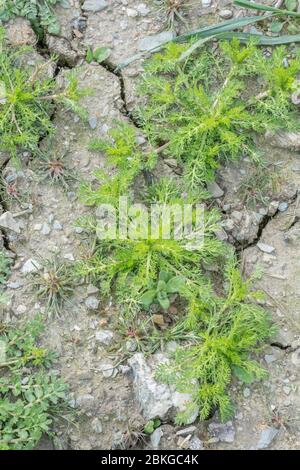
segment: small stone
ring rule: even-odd
[[[147,16],[147,15],[150,11],[150,10],[146,5],[145,3],[140,3],[142,4],[138,4],[136,8],[138,12],[141,16]]]
[[[140,40],[138,44],[141,51],[147,51],[153,48],[158,47],[165,43],[170,41],[175,37],[175,33],[171,31],[166,31],[150,36],[148,36]]]
[[[226,9],[224,9],[219,12],[219,16],[223,19],[228,19],[232,18],[233,14],[232,10]]]
[[[281,202],[278,207],[278,210],[281,212],[283,212],[287,210],[288,208],[288,203],[286,202]]]
[[[84,11],[88,11],[97,12],[102,10],[107,7],[108,4],[107,4],[106,0],[85,0],[84,4],[83,4],[82,8]]]
[[[55,220],[53,223],[53,227],[54,229],[60,231],[58,230],[62,230],[63,227],[62,226],[59,221]]]
[[[89,127],[90,125],[91,129],[96,129],[97,125],[97,123],[98,121],[96,116],[90,116],[88,119]]]
[[[163,326],[165,325],[164,319],[163,315],[159,314],[154,314],[152,317],[153,322],[158,325]]]
[[[161,428],[160,427],[156,429],[155,430],[151,435],[150,438],[152,446],[154,449],[158,449],[160,441],[163,435],[163,432]]]
[[[115,374],[115,370],[112,363],[108,362],[106,363],[102,363],[99,368],[102,372],[102,373],[105,378],[109,378],[113,376]]]
[[[270,354],[266,354],[264,357],[265,361],[269,364],[275,361],[276,361],[276,357],[274,355]]]
[[[189,445],[189,449],[192,450],[203,450],[204,448],[203,442],[197,437],[195,436],[193,436],[190,441]]]
[[[226,241],[228,239],[228,235],[227,235],[226,231],[221,228],[220,228],[215,231],[215,233],[216,237],[220,240],[222,241]]]
[[[291,170],[294,172],[300,172],[300,163],[296,163],[292,165]]]
[[[6,29],[6,35],[8,40],[12,46],[20,46],[29,45],[34,46],[37,41],[36,35],[31,27],[30,21],[24,18],[20,17],[16,17],[7,24]]]
[[[221,423],[210,423],[208,427],[211,436],[215,438],[218,438],[220,442],[221,441],[228,443],[230,443],[234,442],[235,436],[235,430],[232,422],[228,420],[228,422],[223,424]]]
[[[99,434],[102,433],[102,426],[101,422],[98,418],[94,418],[91,424],[92,428],[93,429],[95,433]]]
[[[268,427],[261,432],[261,435],[258,443],[256,447],[256,449],[264,449],[268,447],[277,435],[279,431],[279,430],[273,427]]]
[[[40,231],[42,228],[42,224],[35,224],[33,228],[34,231]]]
[[[126,341],[126,350],[130,352],[132,352],[136,351],[137,347],[137,344],[135,340],[131,339],[130,339]]]
[[[74,261],[75,259],[73,254],[71,253],[66,253],[63,257],[63,258],[68,260],[70,261]]]
[[[292,353],[291,357],[291,361],[295,366],[299,366],[300,364],[300,348],[298,349]]]
[[[202,0],[202,4],[203,8],[207,8],[211,6],[212,0]]]
[[[8,212],[4,212],[0,217],[0,228],[7,229],[19,234],[20,232],[20,226],[19,222],[15,220],[11,212],[7,211]]]
[[[88,295],[92,295],[98,293],[99,289],[95,286],[91,284],[90,283],[87,287],[87,293]]]
[[[223,196],[224,194],[224,192],[216,182],[212,182],[207,184],[207,189],[214,199],[215,198],[219,198]]]
[[[74,229],[75,233],[80,234],[85,230],[81,227],[75,227]]]
[[[176,432],[176,435],[179,436],[185,436],[191,434],[192,434],[197,430],[196,426],[189,426],[189,427],[182,429]]]
[[[21,269],[21,272],[24,274],[35,272],[41,269],[41,266],[36,260],[32,259],[28,259],[23,265]]]
[[[90,394],[83,394],[85,395],[78,396],[76,400],[76,404],[77,406],[82,407],[86,409],[90,409],[90,408],[94,407],[94,396],[93,396]]]
[[[138,11],[132,8],[127,8],[126,11],[128,17],[132,17],[133,18],[138,16]]]
[[[275,251],[275,248],[273,246],[260,242],[259,243],[258,241],[257,246],[261,251],[269,254]]]
[[[95,335],[96,341],[102,344],[108,345],[111,344],[114,335],[113,334],[110,330],[100,330],[95,333]]]
[[[94,296],[91,296],[87,298],[85,302],[86,307],[91,310],[97,310],[99,306],[100,301]]]
[[[243,390],[243,395],[245,398],[249,398],[251,394],[251,390],[247,387]]]
[[[260,208],[259,210],[259,214],[263,216],[266,216],[268,214],[268,210],[265,208]]]
[[[17,316],[18,315],[20,315],[25,313],[27,309],[25,305],[19,305],[16,309]]]
[[[243,213],[239,211],[234,210],[231,215],[233,219],[237,221],[237,222],[241,222],[243,218]]]
[[[279,202],[277,201],[272,201],[269,205],[268,212],[270,216],[271,216],[275,215],[277,211],[279,206]]]
[[[42,225],[41,232],[44,235],[49,235],[51,231],[51,230],[50,226],[46,223],[45,223]]]
[[[289,395],[291,392],[291,388],[287,386],[285,386],[284,385],[283,390],[286,395]]]
[[[231,205],[229,204],[225,204],[223,205],[223,209],[226,213],[227,212],[231,209]]]
[[[17,282],[9,282],[8,284],[7,282],[7,287],[11,289],[17,289],[21,287],[21,284]]]
[[[300,93],[299,91],[295,91],[297,92],[292,93],[291,98],[292,103],[295,105],[299,105],[300,103]]]

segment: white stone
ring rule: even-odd
[[[21,272],[24,274],[35,272],[41,269],[41,266],[36,260],[32,259],[28,259],[23,265],[21,269]]]

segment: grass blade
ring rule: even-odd
[[[272,12],[277,15],[291,16],[300,18],[300,13],[284,9],[280,9],[278,8],[265,5],[259,3],[251,2],[247,0],[233,0],[235,5],[249,9],[254,9],[260,11],[265,11]]]
[[[184,42],[193,37],[202,38],[209,38],[214,37],[222,33],[234,30],[256,22],[265,20],[273,16],[272,11],[262,16],[252,16],[235,19],[230,20],[192,31],[188,33],[175,37],[172,41],[180,42]],[[134,55],[130,57],[121,63],[117,65],[116,71],[120,70],[126,67],[133,62],[142,58],[150,53],[156,52],[162,49],[169,41],[166,41],[160,45],[146,51],[141,52]]]
[[[238,38],[241,43],[248,43],[250,39],[256,38],[257,42],[257,45],[272,46],[300,42],[300,34],[294,35],[285,35],[277,37],[273,37],[262,35],[249,33],[235,32],[227,32],[229,33],[224,33],[218,36],[219,39],[225,39],[229,40],[234,38]]]

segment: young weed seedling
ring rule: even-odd
[[[39,31],[41,27],[45,27],[50,34],[58,34],[60,31],[60,26],[57,18],[54,12],[53,7],[63,2],[60,0],[0,0],[0,20],[5,21],[18,16],[27,18],[31,23],[33,27],[36,31]]]
[[[236,39],[231,42],[222,42],[218,51],[201,50],[181,60],[189,46],[172,43],[166,46],[165,52],[156,54],[148,62],[141,86],[141,92],[147,96],[147,105],[140,109],[137,116],[149,139],[159,153],[177,159],[182,168],[187,187],[194,188],[202,187],[214,178],[214,174],[221,162],[236,159],[244,155],[256,160],[260,159],[252,140],[253,132],[262,132],[283,128],[291,130],[299,128],[295,107],[291,101],[291,94],[296,85],[296,76],[300,69],[300,61],[298,57],[285,61],[287,50],[282,47],[276,49],[268,59],[253,43],[243,48]]]
[[[74,290],[75,284],[71,266],[54,258],[53,260],[44,260],[41,270],[32,273],[32,279],[30,283],[31,288],[36,291],[37,297],[46,303],[46,310],[49,315],[53,314],[59,316],[61,313],[63,307]]]
[[[64,381],[48,371],[55,358],[55,354],[37,345],[38,338],[43,328],[40,316],[33,320],[23,324],[19,327],[9,327],[4,325],[0,332],[0,344],[5,354],[0,356],[0,415],[1,419],[0,430],[0,450],[29,450],[35,448],[43,434],[52,435],[53,422],[68,412],[68,388]]]
[[[51,121],[51,115],[56,105],[61,105],[78,113],[84,118],[86,113],[77,103],[81,97],[88,93],[88,89],[79,89],[75,73],[70,73],[67,78],[67,84],[63,89],[59,89],[55,79],[45,77],[44,73],[45,63],[37,65],[33,68],[21,62],[22,54],[25,50],[8,48],[5,42],[3,29],[0,29],[0,140],[0,150],[7,152],[16,158],[18,150],[27,150],[33,153],[37,153],[39,140],[43,137],[54,132],[54,127]]]

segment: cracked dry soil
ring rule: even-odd
[[[298,191],[300,184],[300,134],[297,138],[298,147],[286,145],[287,137],[283,134],[282,140],[268,136],[256,143],[264,149],[268,163],[278,170],[280,177],[276,186],[250,208],[244,202],[240,193],[243,182],[252,170],[251,163],[246,159],[219,169],[217,179],[220,191],[213,201],[223,212],[224,228],[220,236],[236,247],[245,273],[250,274],[257,266],[264,269],[257,286],[267,293],[265,302],[278,326],[278,335],[264,352],[260,362],[270,371],[268,380],[247,386],[235,381],[231,389],[236,409],[235,418],[226,426],[231,432],[216,433],[217,416],[204,423],[194,423],[193,436],[198,436],[208,449],[254,449],[270,429],[277,430],[266,446],[272,449],[300,449],[300,398],[299,394],[300,336],[299,312],[300,308],[300,202]],[[52,117],[57,133],[50,142],[47,138],[40,142],[42,147],[50,148],[53,155],[64,155],[69,168],[77,174],[79,179],[92,180],[94,171],[105,166],[105,156],[86,150],[91,137],[106,135],[116,119],[132,120],[132,110],[140,102],[135,88],[143,66],[139,60],[118,73],[114,72],[116,64],[139,51],[141,39],[162,32],[165,20],[157,14],[152,2],[148,2],[142,14],[136,7],[142,3],[134,0],[109,0],[106,7],[96,12],[84,10],[83,2],[69,0],[69,8],[55,7],[62,28],[60,37],[46,36],[46,43],[25,59],[36,62],[45,60],[49,52],[58,55],[58,68],[46,70],[50,76],[55,74],[57,80],[64,80],[65,69],[76,66],[80,86],[93,88],[94,94],[81,100],[95,126],[83,125],[74,114],[58,109]],[[78,413],[77,426],[58,429],[54,441],[44,439],[39,448],[104,449],[116,448],[129,430],[142,428],[146,421],[139,410],[133,391],[131,371],[126,362],[119,364],[122,353],[120,339],[113,326],[118,313],[111,304],[100,304],[94,311],[87,307],[89,298],[100,300],[97,289],[82,282],[60,318],[47,319],[43,343],[60,354],[56,368],[71,387],[72,401]],[[1,319],[12,322],[31,317],[45,308],[28,288],[29,278],[22,268],[28,260],[47,259],[55,254],[71,263],[85,253],[87,246],[76,224],[77,219],[91,211],[77,200],[76,181],[68,191],[40,179],[36,162],[23,155],[21,168],[15,168],[5,155],[0,156],[2,176],[14,180],[22,198],[2,201],[2,211],[11,211],[20,225],[20,234],[8,230],[2,232],[2,244],[13,261],[12,273],[5,286],[10,301],[1,313]],[[231,8],[235,17],[240,11],[232,8],[230,1],[222,0],[205,9],[200,1],[194,1],[187,18],[190,28],[219,20],[218,13],[222,7]],[[167,421],[161,425],[160,449],[181,449],[185,444],[176,433],[180,428]],[[84,62],[86,46],[105,46],[111,49],[109,60],[102,65]],[[13,20],[7,27],[10,42],[24,41],[19,28],[30,28],[23,20],[18,24],[18,35]],[[97,334],[103,328],[112,331],[114,348],[99,341]],[[174,178],[174,171],[162,161],[159,171]],[[147,440],[142,446],[154,447]],[[178,32],[183,32],[183,25],[178,25]]]

